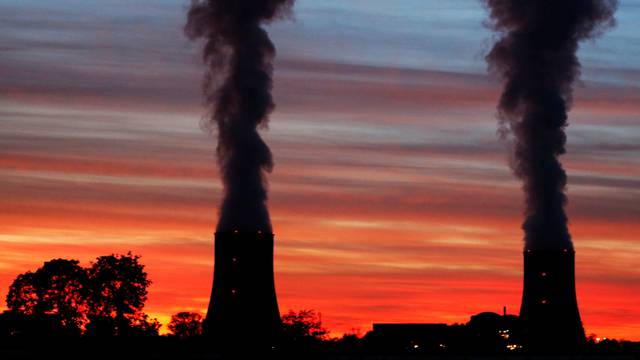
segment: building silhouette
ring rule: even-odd
[[[523,349],[520,343],[521,328],[518,316],[506,314],[506,307],[502,315],[492,312],[484,312],[471,316],[470,320],[465,324],[423,323],[373,323],[373,330],[365,337],[368,347],[376,353],[385,354],[411,353],[418,354],[487,354],[485,355],[517,353]]]

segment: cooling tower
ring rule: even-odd
[[[213,286],[207,314],[204,323],[204,334],[212,339],[219,348],[225,348],[250,345],[253,350],[259,347],[270,348],[274,343],[280,328],[280,318],[275,289],[273,257],[274,243],[274,235],[270,233],[233,231],[235,232],[216,232],[215,237],[215,257]]]
[[[524,328],[524,345],[526,350],[531,352],[558,353],[574,352],[585,343],[585,335],[578,308],[575,285],[575,252],[569,248],[558,250],[524,250],[524,281],[522,302],[520,315]]]

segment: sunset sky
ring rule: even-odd
[[[277,107],[264,134],[277,164],[269,178],[270,208],[276,239],[276,285],[280,310],[316,309],[333,334],[370,330],[372,322],[467,322],[472,314],[485,311],[518,313],[520,307],[522,278],[522,196],[519,182],[509,170],[509,145],[498,136],[495,114],[501,83],[487,74],[484,56],[493,42],[481,2],[472,0],[297,0],[294,18],[267,27],[277,48],[274,95]],[[200,44],[187,41],[182,32],[188,0],[55,0],[0,0],[0,294],[3,310],[7,287],[19,273],[35,269],[51,258],[74,258],[87,265],[98,256],[130,251],[141,256],[152,281],[146,311],[164,323],[177,311],[207,311],[213,273],[213,238],[221,192],[215,156],[215,137],[200,129],[202,114]],[[561,158],[568,172],[570,229],[575,243],[578,303],[587,334],[640,341],[640,31],[640,0],[620,0],[616,28],[595,41],[583,43],[579,53],[583,66],[582,80],[576,87],[568,134],[568,153]]]

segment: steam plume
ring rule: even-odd
[[[266,173],[271,171],[273,164],[271,152],[258,133],[258,127],[266,127],[269,114],[275,109],[271,94],[272,84],[272,62],[275,55],[275,49],[266,32],[261,25],[289,14],[294,0],[192,0],[184,33],[191,39],[204,38],[206,42],[203,51],[203,59],[207,66],[203,88],[210,111],[207,125],[218,130],[217,154],[225,191],[217,231],[272,231],[267,205]]]
[[[530,249],[573,249],[564,208],[567,202],[565,191],[567,177],[558,157],[565,152],[567,113],[572,103],[572,88],[574,81],[580,75],[580,65],[576,54],[579,41],[598,36],[614,24],[613,15],[617,6],[617,0],[483,0],[490,12],[492,28],[500,33],[500,38],[486,57],[491,71],[500,75],[504,80],[504,87],[498,107],[498,114],[503,134],[510,132],[514,137],[515,149],[512,167],[516,175],[522,179],[526,201],[525,220],[523,226],[525,233],[525,248]]]

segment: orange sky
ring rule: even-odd
[[[276,167],[270,179],[270,205],[276,240],[276,280],[280,310],[311,308],[321,312],[324,324],[335,334],[356,330],[366,333],[374,322],[466,322],[473,313],[501,310],[505,304],[511,313],[517,313],[521,294],[521,197],[519,185],[508,170],[508,146],[497,139],[493,115],[498,85],[479,75],[291,61],[280,62],[275,91],[279,106],[265,135],[276,158]],[[172,313],[185,310],[205,312],[212,280],[214,231],[220,190],[213,153],[215,141],[198,128],[199,98],[138,101],[90,93],[69,94],[33,89],[4,92],[0,133],[0,294],[4,298],[8,286],[18,273],[34,269],[53,257],[74,258],[85,264],[103,254],[132,252],[140,254],[152,280],[146,311],[166,323]],[[578,88],[569,135],[569,153],[563,159],[569,174],[570,217],[577,255],[577,289],[582,317],[588,334],[640,340],[639,236],[640,192],[637,135],[626,130],[637,125],[638,96],[620,88],[594,83]]]

